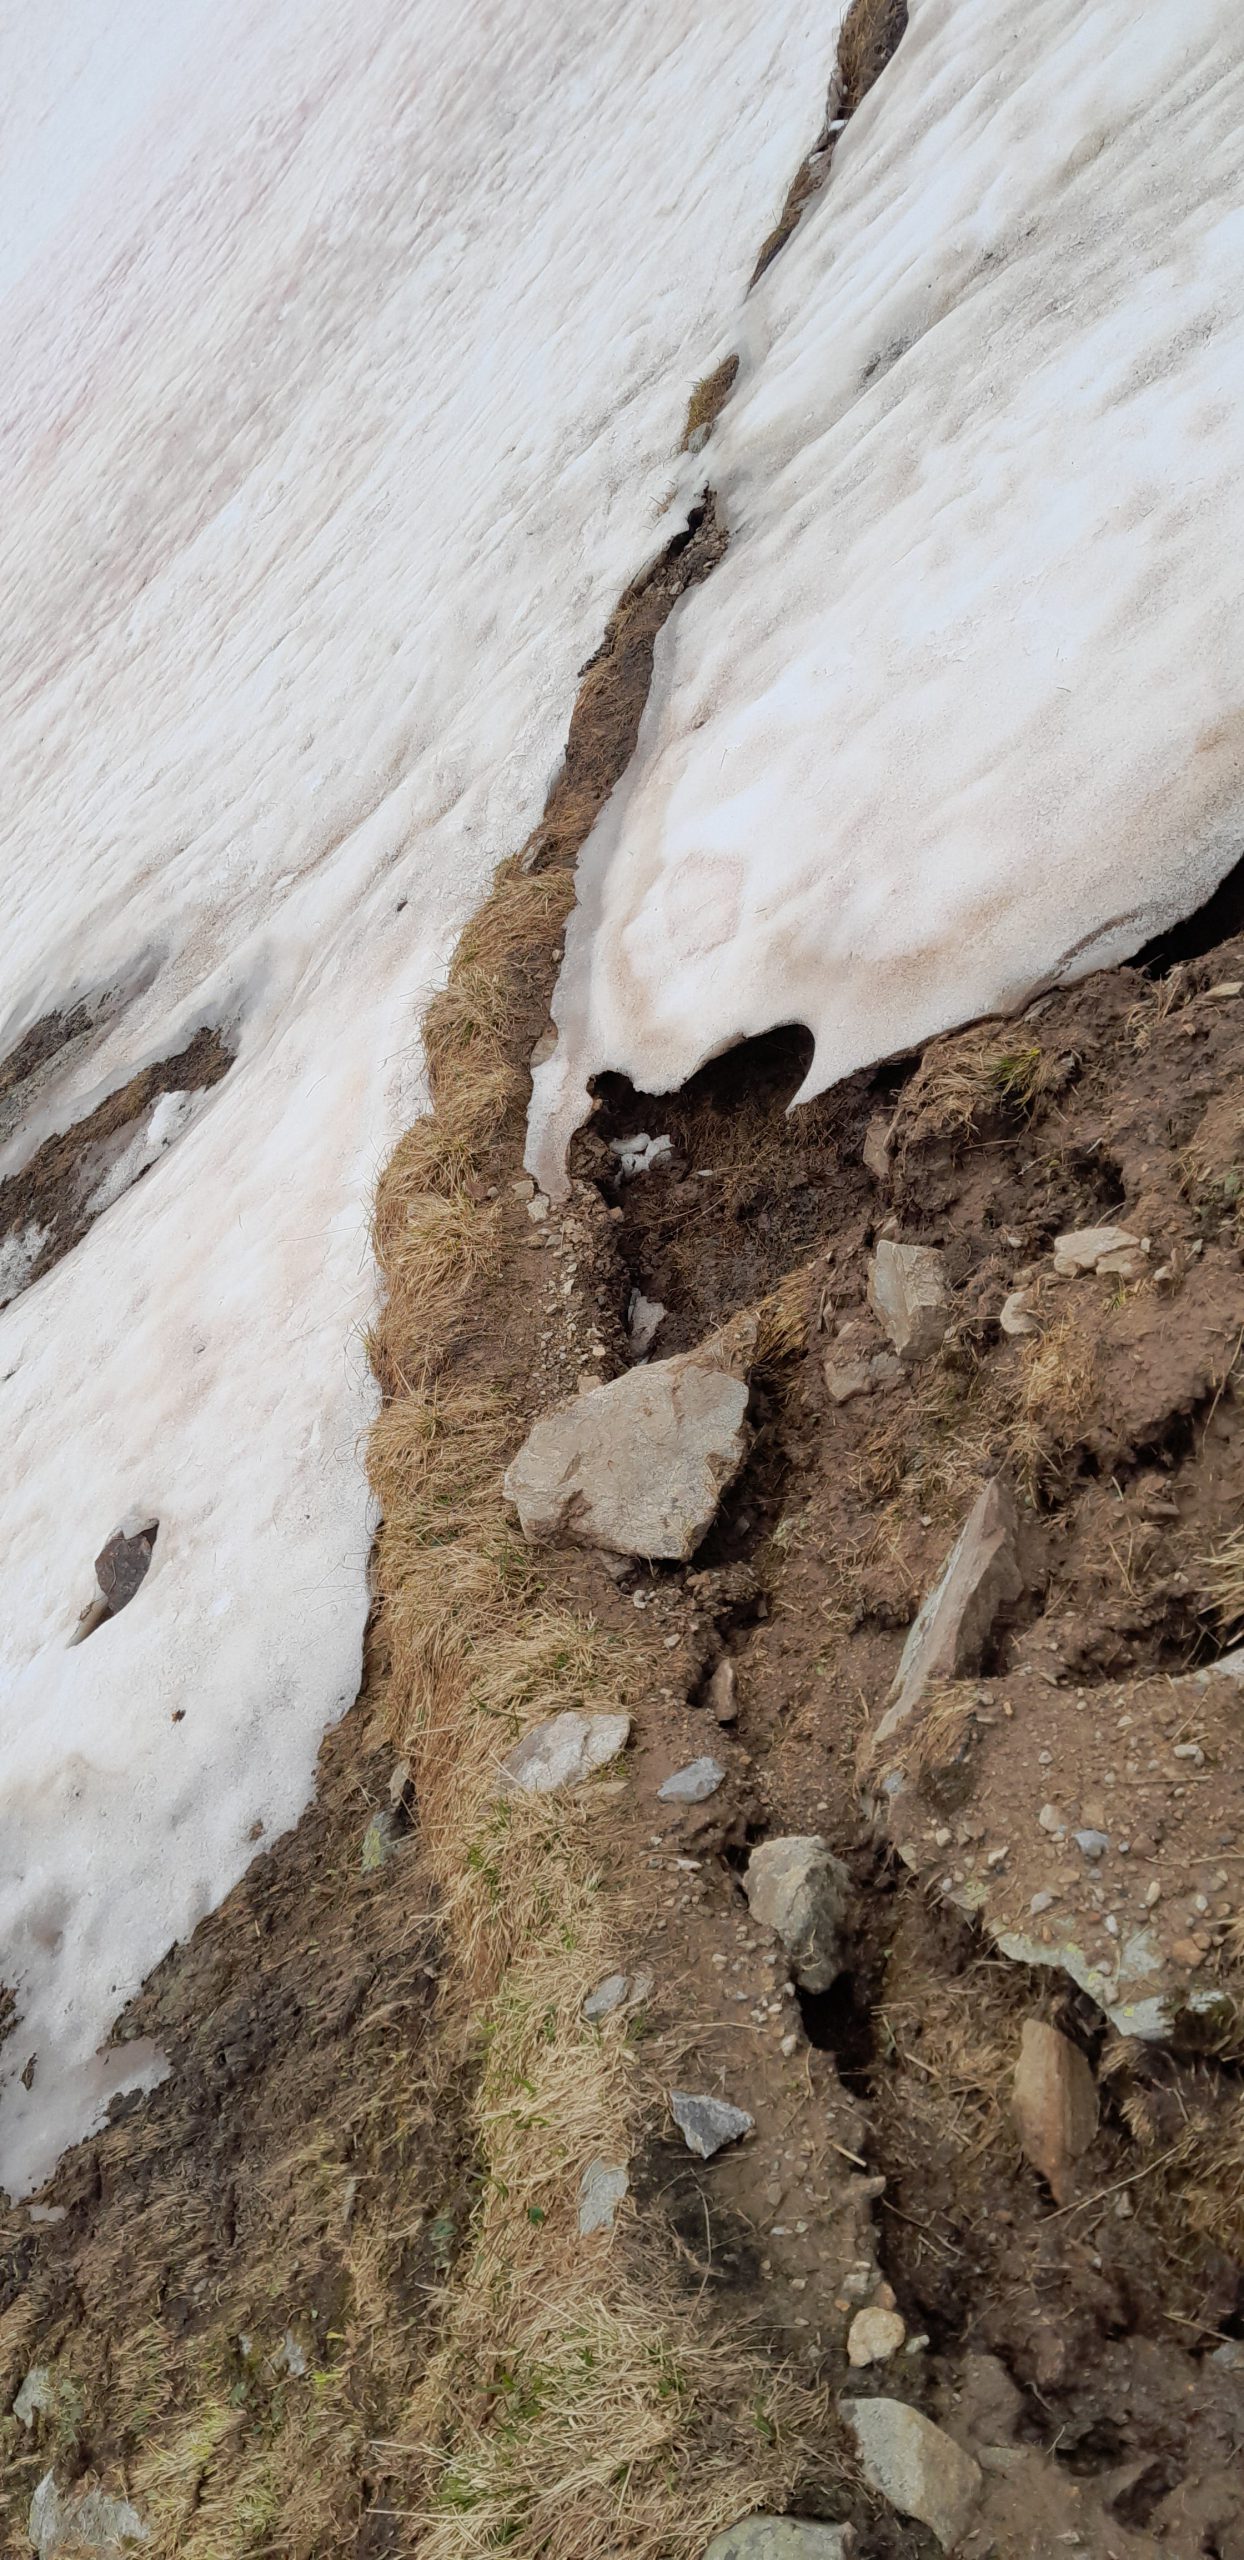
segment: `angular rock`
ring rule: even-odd
[[[1007,1295],[1000,1310],[999,1323],[1001,1331],[1009,1337],[1020,1337],[1037,1333],[1042,1329],[1032,1307],[1032,1292],[1025,1288],[1017,1288]]]
[[[1024,2155],[1045,2179],[1059,2205],[1069,2202],[1074,2190],[1074,2164],[1095,2138],[1098,2121],[1098,2098],[1092,2071],[1083,2053],[1047,2021],[1031,2017],[1023,2021],[1020,2052],[1013,2081],[1012,2113]]]
[[[106,1542],[95,1561],[95,1573],[100,1592],[110,1615],[116,1615],[129,1604],[147,1574],[158,1529],[158,1522],[152,1518],[138,1523],[125,1523]]]
[[[39,2560],[112,2560],[149,2540],[149,2530],[129,2501],[87,2486],[61,2492],[52,2470],[48,2470],[34,2491],[26,2530]]]
[[[825,1360],[823,1373],[827,1390],[833,1402],[842,1404],[870,1393],[873,1386],[869,1363],[865,1360],[837,1362],[830,1357]]]
[[[949,1321],[950,1307],[942,1253],[932,1248],[884,1239],[877,1246],[869,1272],[869,1300],[900,1359],[911,1363],[929,1357],[940,1348]]]
[[[890,1136],[892,1121],[884,1114],[873,1115],[868,1123],[861,1152],[863,1164],[878,1183],[886,1184],[890,1173]]]
[[[848,2360],[852,2367],[864,2368],[887,2360],[899,2352],[906,2340],[906,2323],[896,2310],[877,2306],[870,2306],[858,2312],[850,2323],[847,2341]]]
[[[612,2231],[617,2210],[629,2191],[629,2175],[626,2166],[597,2159],[589,2164],[582,2174],[579,2193],[578,2226],[580,2236],[588,2236],[600,2230]]]
[[[615,1973],[603,1979],[582,2003],[582,2015],[588,2021],[595,2022],[611,2014],[626,2002],[628,1979],[625,1973]]]
[[[733,1662],[727,1655],[718,1663],[708,1683],[707,1702],[717,1721],[724,1726],[735,1722],[738,1714],[737,1679]]]
[[[1149,1267],[1139,1239],[1119,1226],[1108,1226],[1065,1232],[1054,1239],[1054,1272],[1057,1277],[1072,1277],[1087,1273],[1111,1274],[1128,1279],[1140,1278]]]
[[[760,1844],[750,1856],[743,1884],[753,1918],[775,1931],[790,1958],[793,1975],[803,1988],[813,1993],[826,1991],[844,1968],[843,1938],[851,1900],[850,1874],[819,1835],[786,1835]]]
[[[657,1789],[659,1801],[697,1804],[705,1801],[714,1794],[724,1780],[726,1773],[722,1765],[710,1756],[703,1756],[670,1775]]]
[[[372,1817],[363,1836],[360,1853],[360,1867],[364,1873],[372,1873],[384,1866],[396,1852],[403,1835],[403,1825],[399,1814],[394,1807],[385,1807],[378,1810]]]
[[[854,2433],[864,2477],[898,2512],[927,2524],[945,2550],[950,2551],[966,2532],[984,2484],[979,2465],[936,2425],[910,2405],[888,2398],[841,2401],[839,2410]]]
[[[575,1711],[566,1711],[537,1726],[521,1738],[500,1764],[501,1791],[543,1794],[581,1783],[618,1755],[630,1735],[630,1718],[625,1714],[584,1715]]]
[[[850,2560],[856,2546],[856,2535],[851,2525],[835,2525],[814,2520],[753,2515],[717,2534],[704,2554],[704,2560]]]
[[[507,1471],[503,1488],[530,1543],[564,1539],[640,1558],[686,1560],[711,1524],[723,1492],[741,1465],[748,1444],[746,1379],[708,1347],[634,1368],[606,1385],[590,1390],[537,1422]]]
[[[1018,1600],[1025,1586],[1018,1553],[1019,1522],[1013,1497],[1001,1479],[992,1479],[983,1489],[967,1518],[936,1585],[926,1597],[906,1639],[888,1708],[872,1736],[873,1752],[910,1718],[930,1684],[954,1679],[976,1671],[1003,1610]]]
[[[709,2158],[753,2129],[754,2118],[744,2110],[711,2096],[671,2090],[669,2097],[671,2112],[689,2149],[702,2159]]]
[[[668,1311],[661,1302],[648,1298],[637,1289],[631,1292],[627,1314],[627,1330],[631,1348],[637,1356],[646,1355]]]

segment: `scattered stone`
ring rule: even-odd
[[[364,1833],[360,1853],[360,1865],[363,1873],[372,1873],[384,1866],[394,1854],[399,1844],[403,1828],[399,1814],[393,1806],[387,1806],[374,1813]]]
[[[841,2401],[841,2412],[854,2433],[865,2479],[900,2513],[927,2524],[945,2550],[950,2551],[965,2533],[984,2483],[978,2463],[917,2409],[891,2398]]]
[[[1142,1277],[1149,1265],[1139,1239],[1116,1225],[1068,1232],[1055,1238],[1053,1267],[1056,1276],[1066,1278],[1088,1273],[1098,1273],[1132,1279]]]
[[[549,1202],[543,1194],[537,1194],[527,1201],[527,1215],[532,1224],[543,1224],[547,1222],[549,1211]]]
[[[597,2159],[589,2164],[582,2174],[579,2193],[578,2227],[580,2236],[588,2236],[598,2231],[612,2231],[617,2210],[629,2191],[629,2175],[626,2166]]]
[[[666,1133],[652,1138],[644,1131],[631,1137],[610,1141],[611,1151],[617,1157],[620,1176],[627,1180],[648,1172],[672,1157],[672,1140]]]
[[[1074,2164],[1095,2138],[1098,2121],[1098,2099],[1092,2071],[1082,2051],[1047,2021],[1030,2017],[1023,2022],[1020,2053],[1013,2081],[1012,2113],[1024,2155],[1045,2179],[1058,2203],[1070,2202],[1074,2187]]]
[[[45,2366],[35,2366],[28,2371],[12,2403],[12,2414],[28,2430],[39,2415],[54,2415],[58,2406],[58,2394],[56,2382],[50,2368]]]
[[[949,1319],[950,1305],[942,1253],[931,1248],[881,1239],[873,1258],[869,1281],[869,1300],[900,1358],[910,1363],[929,1357],[941,1347]]]
[[[926,1597],[906,1639],[887,1711],[876,1729],[873,1748],[886,1742],[912,1715],[930,1684],[954,1679],[976,1671],[1002,1612],[1019,1598],[1024,1586],[1018,1551],[1018,1517],[1012,1495],[1000,1479],[992,1479],[983,1489],[967,1518],[938,1581]]]
[[[707,1702],[717,1721],[724,1726],[735,1723],[738,1714],[737,1679],[733,1661],[727,1655],[718,1663],[708,1683]]]
[[[671,2112],[689,2149],[702,2159],[709,2158],[753,2129],[755,2119],[744,2110],[711,2096],[671,2091],[669,2097]]]
[[[1088,1828],[1075,1830],[1072,1835],[1077,1846],[1085,1857],[1093,1861],[1099,1860],[1111,1844],[1109,1835],[1099,1830]]]
[[[871,1392],[873,1382],[868,1361],[861,1361],[840,1363],[827,1356],[824,1366],[825,1383],[831,1399],[839,1405]]]
[[[521,1738],[500,1764],[501,1790],[543,1794],[581,1783],[617,1756],[630,1736],[630,1717],[624,1713],[589,1715],[567,1710],[542,1723]]]
[[[726,1773],[722,1765],[710,1756],[703,1756],[670,1775],[657,1789],[659,1800],[665,1802],[697,1804],[705,1801],[715,1793],[724,1780]]]
[[[639,1357],[647,1353],[668,1311],[661,1302],[647,1298],[638,1288],[632,1292],[628,1305],[627,1324],[630,1347]]]
[[[848,2360],[853,2367],[862,2368],[888,2360],[903,2348],[907,2335],[905,2321],[895,2309],[871,2306],[856,2313],[850,2324],[847,2341]]]
[[[779,2050],[783,2059],[792,2059],[799,2048],[799,2036],[794,2032],[790,2032],[782,2037],[780,2041]]]
[[[538,1420],[507,1472],[503,1487],[531,1544],[566,1539],[628,1555],[681,1560],[690,1557],[715,1515],[722,1492],[737,1472],[747,1449],[747,1381],[703,1348],[639,1366]]]
[[[704,2555],[704,2560],[849,2560],[856,2547],[856,2536],[851,2525],[834,2525],[813,2520],[752,2515],[715,2536]]]
[[[750,1855],[743,1885],[753,1917],[776,1933],[790,1959],[794,1977],[805,1990],[815,1993],[827,1990],[844,1968],[843,1938],[851,1901],[850,1874],[819,1835],[787,1835],[760,1844]]]
[[[129,2501],[88,2486],[61,2492],[53,2471],[49,2470],[34,2491],[28,2521],[29,2539],[40,2560],[102,2560],[114,2560],[129,2547],[149,2542],[149,2530]]]
[[[604,1979],[585,1999],[582,2006],[582,2015],[588,2021],[595,2022],[613,2013],[626,2001],[628,1978],[625,1973],[614,1973]]]
[[[887,1184],[890,1172],[890,1137],[891,1121],[884,1115],[875,1115],[868,1123],[861,1152],[864,1165],[878,1183]]]
[[[1032,1292],[1025,1288],[1017,1288],[1007,1295],[1000,1310],[999,1322],[1002,1332],[1010,1337],[1019,1337],[1041,1331],[1039,1320],[1033,1311]]]

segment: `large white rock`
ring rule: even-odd
[[[788,1835],[764,1842],[752,1851],[744,1877],[744,1887],[753,1917],[776,1932],[789,1957],[796,1980],[811,1993],[827,1990],[843,1968],[843,1934],[850,1902],[850,1874],[819,1835]]]
[[[747,1450],[747,1380],[714,1359],[708,1346],[634,1369],[538,1420],[507,1472],[503,1488],[532,1544],[563,1539],[643,1558],[683,1560],[690,1556],[714,1519],[722,1492],[736,1473]]]
[[[841,2413],[854,2433],[864,2477],[900,2513],[927,2524],[947,2552],[964,2536],[984,2481],[978,2464],[941,2429],[910,2405],[887,2397],[840,2402]]]
[[[502,1761],[500,1775],[502,1791],[542,1794],[583,1782],[623,1750],[630,1733],[630,1719],[625,1713],[589,1715],[568,1710],[538,1725],[522,1737]]]
[[[906,1722],[932,1682],[952,1680],[978,1670],[986,1646],[1003,1609],[1019,1598],[1024,1586],[1018,1551],[1018,1517],[1012,1494],[998,1478],[987,1483],[968,1516],[939,1579],[925,1599],[906,1639],[888,1708],[873,1734],[872,1753]]]
[[[932,1248],[882,1238],[875,1251],[869,1277],[869,1297],[874,1310],[900,1358],[911,1363],[930,1356],[940,1347],[949,1321],[950,1307],[942,1253]]]

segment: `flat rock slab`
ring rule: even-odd
[[[626,2166],[596,2159],[583,2172],[579,2191],[578,2228],[581,2236],[589,2236],[599,2231],[612,2231],[617,2210],[629,2191],[629,2174]]]
[[[537,1422],[505,1475],[504,1490],[530,1543],[566,1540],[644,1559],[686,1560],[712,1524],[723,1492],[737,1472],[747,1451],[747,1380],[708,1347],[633,1369],[607,1385],[590,1390]]]
[[[976,1669],[1005,1609],[1017,1602],[1025,1586],[1019,1555],[1019,1522],[1013,1495],[999,1478],[986,1484],[967,1517],[937,1583],[927,1595],[906,1639],[888,1706],[869,1742],[870,1761],[909,1720],[931,1684],[953,1680]]]
[[[755,2119],[744,2110],[712,2096],[672,2091],[669,2097],[671,2112],[689,2149],[702,2159],[709,2158],[753,2129]]]
[[[843,1969],[845,1929],[851,1902],[850,1874],[819,1835],[785,1835],[760,1844],[751,1854],[744,1877],[744,1888],[753,1917],[776,1933],[791,1961],[793,1975],[803,1988],[814,1993],[827,1990]]]
[[[841,2413],[854,2434],[864,2477],[897,2511],[927,2525],[947,2552],[954,2548],[968,2528],[984,2482],[979,2465],[942,2430],[912,2406],[890,2398],[841,2401]]]
[[[129,2501],[92,2488],[61,2491],[52,2470],[41,2479],[33,2495],[28,2522],[28,2535],[39,2560],[86,2560],[97,2554],[99,2560],[115,2560],[149,2542],[149,2529]]]
[[[823,2523],[815,2520],[752,2515],[716,2535],[704,2554],[704,2560],[850,2560],[856,2546],[856,2537],[852,2526]]]
[[[1087,1273],[1097,1273],[1130,1279],[1140,1278],[1150,1266],[1140,1239],[1120,1227],[1109,1225],[1096,1228],[1066,1232],[1055,1238],[1053,1264],[1055,1276],[1067,1278]]]
[[[604,1978],[587,1997],[582,2004],[582,2016],[590,2022],[596,2022],[612,2014],[626,2002],[629,1980],[625,1973],[615,1973]]]
[[[933,1248],[883,1239],[877,1246],[869,1272],[869,1298],[874,1312],[890,1339],[894,1351],[904,1362],[915,1362],[931,1356],[941,1347],[951,1310],[942,1253]]]
[[[522,1737],[500,1764],[501,1791],[544,1794],[581,1783],[615,1758],[626,1745],[631,1727],[627,1714],[587,1715],[567,1710],[537,1726]]]
[[[1093,2073],[1082,2051],[1044,2019],[1030,2018],[1023,2021],[1020,2053],[1013,2081],[1012,2114],[1025,2156],[1046,2180],[1059,2205],[1072,2200],[1075,2163],[1093,2141],[1098,2125],[1098,2098]]]
[[[724,1767],[710,1756],[702,1756],[672,1774],[657,1788],[658,1798],[664,1802],[697,1804],[708,1800],[722,1784],[726,1774]]]

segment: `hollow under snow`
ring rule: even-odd
[[[1204,898],[1240,853],[1244,760],[1239,668],[1244,649],[1244,215],[1238,194],[1244,46],[1232,0],[912,0],[910,26],[889,69],[842,137],[827,187],[733,324],[741,371],[710,451],[730,542],[724,562],[666,624],[636,757],[587,844],[555,1010],[560,1045],[537,1074],[527,1161],[554,1193],[592,1074],[610,1068],[659,1093],[741,1037],[800,1021],[816,1040],[799,1098],[953,1024],[1015,1005],[1042,983],[1120,960]]]
[[[736,309],[752,256],[819,121],[837,16],[788,0],[491,0],[486,12],[411,0],[177,0],[22,0],[0,36],[1,740],[6,812],[0,907],[0,1058],[40,1017],[96,994],[115,996],[0,1167],[210,1022],[238,1037],[236,1064],[191,1110],[160,1109],[81,1244],[29,1291],[30,1236],[7,1253],[0,1342],[0,1979],[17,2013],[0,2047],[0,2183],[21,2194],[159,2057],[98,2048],[128,1997],[308,1800],[319,1737],[358,1685],[370,1528],[359,1447],[372,1404],[360,1331],[372,1307],[368,1199],[389,1144],[420,1106],[419,1014],[469,910],[538,815],[586,659],[620,590],[678,520],[663,514],[686,396]],[[125,1614],[69,1648],[104,1538],[132,1512],[160,1519],[151,1571]]]

